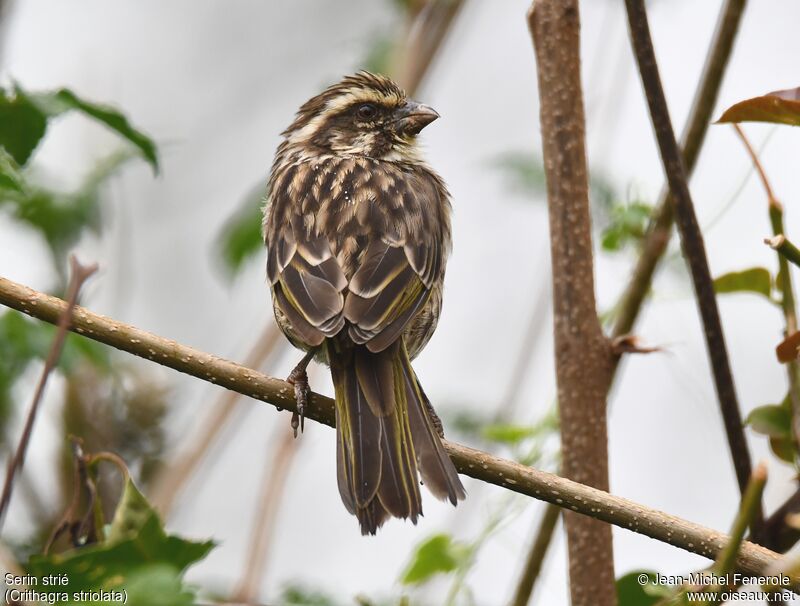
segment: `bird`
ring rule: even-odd
[[[420,480],[434,496],[455,505],[467,495],[455,469],[442,444],[442,425],[410,364],[433,335],[440,315],[446,262],[451,248],[450,195],[442,178],[423,161],[417,139],[419,132],[440,116],[433,108],[408,98],[400,86],[386,76],[363,71],[345,77],[304,103],[282,136],[270,173],[262,227],[267,253],[267,276],[276,322],[288,340],[305,354],[286,380],[293,384],[298,407],[292,418],[293,432],[302,431],[309,390],[306,368],[312,359],[329,365],[335,393],[337,487],[346,509],[358,519],[362,535],[373,534],[391,517],[417,522],[422,513]]]

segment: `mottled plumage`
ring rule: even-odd
[[[435,495],[455,503],[466,494],[434,428],[440,426],[410,364],[434,332],[442,303],[441,291],[450,244],[449,195],[442,180],[418,156],[415,139],[419,131],[438,116],[432,109],[407,99],[402,90],[388,78],[362,72],[332,86],[302,106],[279,146],[270,176],[264,222],[268,277],[277,322],[292,343],[330,365],[336,393],[337,435],[337,469],[340,493],[347,509],[358,517],[363,533],[374,533],[389,515],[415,521],[422,512],[417,472]]]

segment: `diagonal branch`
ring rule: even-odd
[[[691,272],[697,303],[704,328],[707,348],[727,437],[741,494],[745,493],[752,469],[750,457],[746,441],[715,295],[702,235],[697,221],[682,159],[674,134],[652,44],[644,0],[626,0],[631,38],[664,168],[673,200],[676,223],[681,237],[682,248]],[[764,520],[760,508],[753,521],[754,537]]]
[[[720,16],[681,142],[683,162],[687,176],[691,176],[703,144],[744,11],[746,0],[726,0]],[[674,222],[673,202],[668,187],[661,194],[642,246],[642,250],[628,285],[619,303],[611,338],[628,334],[632,331],[644,301],[650,289],[655,271],[667,248]]]
[[[497,486],[627,529],[713,560],[730,538],[725,534],[591,487],[456,443],[445,441],[444,445],[460,473]],[[284,381],[270,377],[235,363],[89,311],[76,306],[70,330],[113,347],[289,411],[297,410],[293,388]],[[0,303],[41,320],[55,324],[69,304],[64,301],[0,277]],[[750,575],[763,573],[780,560],[779,554],[746,541],[742,543],[737,562],[737,569]],[[331,426],[335,425],[333,399],[312,392],[306,410],[307,418]],[[800,586],[799,577],[791,579],[793,586]]]

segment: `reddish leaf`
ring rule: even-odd
[[[796,360],[798,357],[798,348],[800,348],[800,331],[797,331],[783,340],[776,348],[776,354],[780,362],[787,363]]]
[[[772,92],[762,96],[749,99],[735,104],[726,110],[717,122],[722,123],[755,122],[765,122],[800,126],[800,88]]]

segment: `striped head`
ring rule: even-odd
[[[440,115],[432,108],[409,99],[401,88],[387,77],[363,71],[355,75],[349,76],[311,99],[301,106],[294,121],[283,134],[289,147],[308,150],[309,155],[330,154],[341,156],[358,156],[391,161],[417,161],[415,140],[418,133]]]

